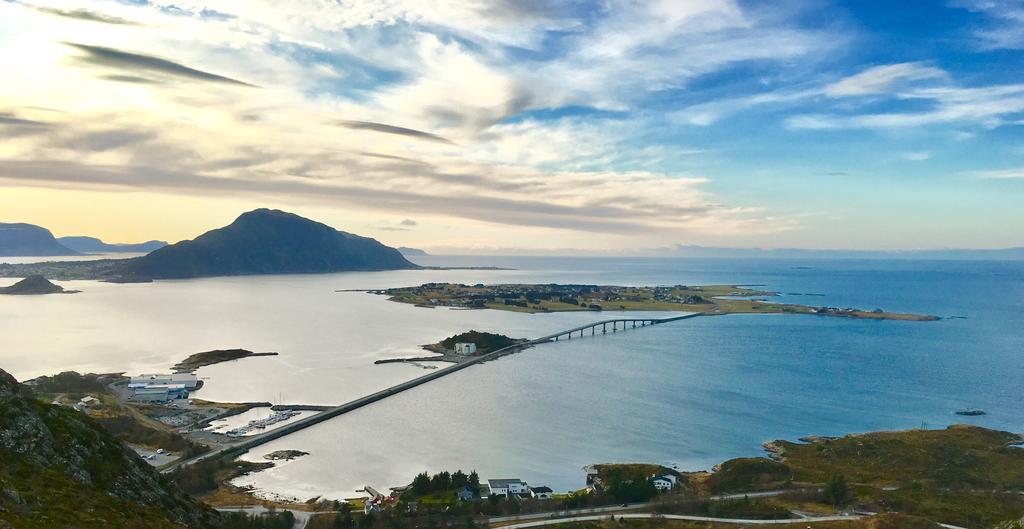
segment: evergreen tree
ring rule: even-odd
[[[843,475],[834,475],[827,483],[824,492],[825,498],[827,502],[838,508],[847,505],[851,498],[851,493]]]

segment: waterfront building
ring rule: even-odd
[[[182,399],[188,399],[189,393],[184,384],[155,384],[147,386],[135,388],[131,397],[131,400],[139,402],[165,402]]]
[[[527,483],[519,479],[489,479],[488,484],[491,495],[505,496],[523,494],[528,492]]]
[[[477,347],[475,343],[464,343],[460,342],[455,344],[455,353],[462,356],[471,356],[477,352]]]
[[[189,390],[195,390],[199,384],[199,379],[195,373],[173,373],[171,374],[144,374],[131,378],[128,387],[133,389],[143,387],[158,385],[180,384]]]
[[[538,499],[551,499],[553,496],[553,490],[546,486],[539,486],[537,487],[529,487],[529,492],[531,497]]]

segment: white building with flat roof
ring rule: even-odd
[[[189,390],[193,390],[197,388],[199,384],[199,379],[195,373],[173,373],[171,374],[143,374],[138,376],[132,377],[129,383],[129,388],[138,388],[156,385],[182,385]]]
[[[455,343],[455,353],[462,356],[471,356],[477,352],[477,347],[475,343],[460,343]]]
[[[489,479],[488,484],[490,491],[490,495],[501,496],[506,496],[512,494],[523,494],[528,492],[527,483],[519,479]]]

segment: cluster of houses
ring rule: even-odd
[[[661,492],[667,492],[673,490],[678,483],[678,476],[674,474],[665,473],[667,474],[652,474],[648,479],[657,491]],[[597,468],[592,465],[588,465],[585,469],[587,476],[587,482],[588,488],[594,488],[604,486],[601,482]]]
[[[546,486],[536,486],[532,487],[520,479],[512,478],[504,479],[489,479],[486,486],[481,485],[479,493],[481,498],[488,498],[491,496],[518,497],[523,498],[546,499],[551,499],[554,493],[552,489]],[[461,493],[459,498],[462,499]]]
[[[155,403],[163,403],[178,400],[188,399],[190,391],[194,391],[201,386],[201,382],[195,373],[174,373],[170,374],[143,374],[131,378],[128,387],[131,392],[129,399],[136,402]]]

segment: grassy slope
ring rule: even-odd
[[[834,475],[842,475],[855,485],[858,501],[876,505],[882,509],[916,514],[940,521],[970,527],[986,527],[1000,521],[1024,516],[1024,451],[1010,444],[1020,441],[1019,436],[1009,433],[962,425],[942,430],[920,430],[871,433],[805,443],[775,441],[770,448],[781,453],[786,464],[793,470],[796,481],[822,483]]]
[[[0,412],[0,423],[9,435],[26,439],[18,442],[25,448],[38,445],[40,449],[30,449],[28,453],[0,451],[0,521],[20,529],[71,527],[84,529],[151,528],[182,527],[174,523],[168,509],[201,513],[206,509],[171,490],[162,478],[90,419],[77,411],[28,398],[8,401]],[[127,499],[122,495],[127,491],[157,500],[146,504]],[[216,525],[216,515],[209,513],[197,515],[210,526]],[[44,456],[51,445],[55,455]],[[61,462],[80,461],[76,466]],[[41,424],[44,430],[34,429]],[[147,491],[136,487],[150,487]]]

